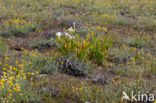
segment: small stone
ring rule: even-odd
[[[102,67],[98,67],[99,71],[100,70],[104,69]]]

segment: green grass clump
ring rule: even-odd
[[[7,45],[6,44],[0,36],[0,54],[1,54],[5,53],[7,48],[6,49]]]
[[[55,73],[56,73],[58,68],[57,67],[55,63],[55,58],[52,57],[47,55],[47,56],[42,55],[42,54],[37,51],[32,50],[31,52],[25,50],[23,56],[22,54],[22,59],[24,63],[25,67],[24,65],[25,71],[29,72],[33,72],[38,71],[40,73],[45,74],[50,73],[48,74]]]
[[[60,51],[67,56],[70,54],[68,53],[74,53],[75,56],[83,59],[89,59],[93,60],[94,59],[97,63],[101,64],[108,55],[108,52],[112,45],[112,39],[109,37],[105,37],[104,35],[100,35],[98,36],[94,34],[94,32],[91,33],[93,34],[88,34],[83,37],[83,38],[78,35],[80,34],[76,34],[74,38],[72,39],[69,38],[65,36],[66,37],[58,38],[58,42],[57,46]]]
[[[8,36],[15,35],[20,36],[24,35],[33,31],[37,31],[38,25],[34,23],[30,22],[20,18],[16,18],[18,19],[12,19],[3,21],[0,31],[0,35],[3,36]]]
[[[31,47],[37,49],[46,49],[47,47],[47,49],[51,47],[54,42],[53,40],[40,40],[40,41],[32,43]]]
[[[140,38],[129,38],[128,41],[129,41],[129,45],[133,47],[141,48],[145,46],[146,46],[146,42]]]

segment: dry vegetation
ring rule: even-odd
[[[135,102],[127,101],[121,101],[122,95],[122,91],[125,91],[129,95],[131,91],[147,94],[152,93],[156,95],[156,16],[156,0],[0,0],[0,103],[120,103],[124,102],[133,103],[153,103],[148,101]],[[55,34],[60,31],[65,34],[60,37]]]

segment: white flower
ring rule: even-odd
[[[64,35],[70,37],[68,38],[73,39],[75,37],[73,36],[72,36],[68,33],[66,31]]]
[[[74,30],[71,26],[70,29],[69,27],[67,31],[72,32],[74,32]]]
[[[66,31],[64,35],[66,36],[70,36]]]
[[[70,35],[69,34],[69,38],[72,39],[75,37]]]
[[[59,39],[63,34],[62,32],[57,32],[56,35]]]

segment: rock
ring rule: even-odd
[[[101,73],[98,74],[94,76],[96,77],[92,77],[92,82],[95,83],[102,84],[106,84],[107,82],[107,77],[105,76]]]
[[[73,24],[74,21],[69,19],[64,19],[60,22],[59,26],[61,26],[63,28],[68,28],[74,25]]]
[[[102,70],[102,67],[98,67],[99,70]]]
[[[47,74],[42,74],[40,75],[38,76],[40,77],[47,77]]]
[[[65,73],[70,75],[79,76],[86,76],[86,73],[85,75],[84,71],[81,70],[85,70],[85,66],[80,65],[78,62],[64,57],[59,57],[61,58],[58,58],[56,63],[57,63],[59,69]]]
[[[60,20],[60,22],[58,26],[61,28],[66,28],[67,29],[71,27],[76,28],[78,28],[80,25],[81,24],[77,21],[70,19],[64,19]]]

